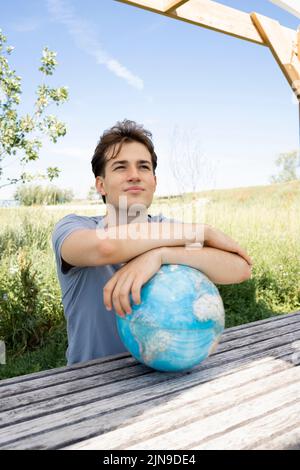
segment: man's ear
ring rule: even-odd
[[[97,176],[95,180],[95,185],[97,192],[104,196],[106,196],[106,193],[104,187],[104,178],[100,176]]]

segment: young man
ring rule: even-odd
[[[102,134],[91,161],[96,187],[106,205],[106,215],[90,217],[71,214],[60,220],[55,226],[52,238],[68,331],[68,348],[67,353],[68,365],[127,351],[118,335],[114,313],[123,316],[131,313],[130,294],[134,303],[139,303],[141,288],[160,268],[161,264],[185,264],[200,270],[215,283],[226,284],[243,282],[251,276],[251,260],[244,249],[222,232],[206,224],[185,224],[159,215],[151,217],[148,213],[157,184],[155,173],[157,159],[151,139],[152,134],[133,121],[124,120]],[[201,241],[200,248],[187,249],[187,245]]]

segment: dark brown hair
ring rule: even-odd
[[[106,157],[107,157],[108,149],[113,145],[113,153],[111,158],[117,157],[121,149],[124,142],[131,142],[136,141],[144,144],[151,154],[152,165],[154,175],[157,164],[157,156],[154,150],[154,146],[152,142],[152,133],[145,129],[134,121],[124,119],[122,122],[118,121],[113,127],[104,131],[97,145],[91,162],[92,166],[92,170],[95,176],[105,176],[105,166],[107,162]],[[116,154],[114,154],[117,143],[119,145]],[[105,196],[102,196],[104,203],[106,202]]]

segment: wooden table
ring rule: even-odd
[[[177,373],[157,372],[139,363],[128,353],[6,380],[0,381],[0,449],[101,449],[142,450],[237,449],[300,449],[300,327],[300,311],[292,314],[282,315],[225,330],[217,352],[201,364],[190,371]]]

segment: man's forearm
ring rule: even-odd
[[[161,247],[162,264],[183,264],[197,269],[204,273],[213,283],[220,284],[233,284],[243,282],[251,277],[251,269],[247,262],[240,256],[236,254],[213,248],[208,247],[188,249],[184,247]]]
[[[205,224],[197,224],[158,222],[147,223],[132,223],[127,225],[113,226],[105,230],[98,230],[99,238],[106,240],[106,251],[108,263],[111,264],[124,263],[147,251],[162,247],[184,247],[189,244],[197,242],[203,242],[210,227]]]

